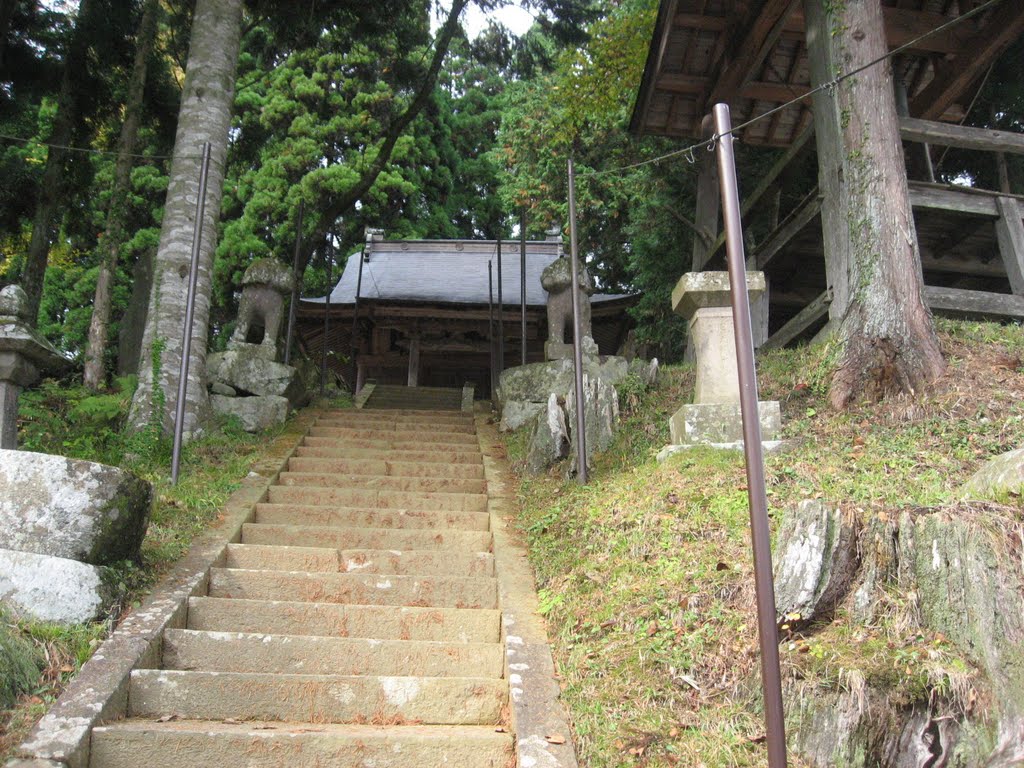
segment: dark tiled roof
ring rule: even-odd
[[[493,263],[494,297],[497,301],[497,250],[495,241],[379,241],[373,243],[363,267],[361,300],[487,305],[489,301],[488,276],[488,260]],[[561,244],[556,241],[528,241],[526,264],[526,306],[545,306],[547,295],[540,283],[540,273],[560,254]],[[520,249],[518,241],[502,241],[502,292],[505,306],[518,306],[520,301]],[[336,305],[354,304],[360,260],[357,253],[349,257],[342,277],[331,293],[330,302]],[[593,297],[593,302],[621,298],[621,295],[598,294]],[[305,303],[323,304],[326,297],[302,298]]]

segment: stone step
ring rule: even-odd
[[[364,573],[406,575],[471,577],[476,576],[494,576],[494,557],[489,553],[463,553],[449,552],[370,550],[341,550],[323,548],[241,544],[230,544],[227,549],[225,567],[234,569]]]
[[[370,419],[375,418],[392,420],[396,419],[429,420],[449,420],[472,421],[473,415],[465,412],[440,413],[432,409],[418,409],[412,408],[401,410],[391,410],[385,413],[381,413],[370,409],[356,409],[341,409],[323,412],[323,418],[337,418]]]
[[[479,494],[486,493],[486,482],[481,479],[465,479],[449,477],[408,477],[381,475],[344,474],[333,472],[296,471],[291,469],[280,474],[278,480],[279,485],[302,487],[343,487],[347,489],[400,491],[414,493],[466,493]]]
[[[430,511],[443,510],[479,512],[487,512],[487,494],[428,492],[416,492],[316,486],[289,486],[275,485],[268,489],[268,502],[276,504],[301,504],[355,507],[370,507],[380,509],[397,509]]]
[[[197,630],[336,637],[371,638],[384,640],[449,641],[480,643],[497,642],[500,636],[500,612],[496,610],[470,609],[347,605],[285,601],[274,601],[193,597],[188,602],[188,627]]]
[[[399,411],[390,410],[386,412],[354,410],[343,414],[331,414],[322,416],[315,422],[322,426],[350,426],[363,428],[381,425],[386,427],[395,425],[414,426],[422,425],[441,426],[453,425],[459,429],[455,431],[463,431],[463,427],[475,427],[473,416],[457,413],[445,413],[436,411],[420,412],[410,412],[404,415]]]
[[[288,471],[299,472],[326,472],[353,475],[441,478],[480,479],[484,477],[482,464],[472,463],[450,463],[419,461],[392,461],[385,458],[377,459],[367,459],[311,456],[299,452],[289,460]]]
[[[459,469],[468,466],[476,466],[482,468],[482,456],[479,449],[453,450],[446,448],[435,450],[414,449],[410,450],[398,450],[354,447],[326,438],[304,438],[304,444],[297,447],[295,455],[299,457],[308,457],[365,460],[377,460],[401,462],[414,462],[422,466],[437,465],[458,465]]]
[[[356,549],[388,550],[405,551],[410,550],[474,552],[487,552],[491,550],[492,539],[489,531],[437,531],[426,529],[343,528],[328,526],[301,526],[248,523],[243,526],[242,543],[293,546],[321,547],[345,550]]]
[[[459,643],[279,635],[170,629],[164,632],[163,668],[186,671],[251,672],[325,675],[349,675],[439,677],[464,676],[469,669],[477,677],[501,678],[504,670],[504,653],[500,643]]]
[[[187,719],[301,721],[313,724],[362,722],[444,724],[497,724],[507,700],[507,682],[480,677],[445,678],[241,673],[216,673],[164,670],[133,670],[129,690],[129,717],[162,717],[172,715]]]
[[[359,508],[261,503],[256,506],[255,522],[273,524],[374,528],[487,530],[491,524],[489,514],[480,512],[449,512],[418,510],[382,510]]]
[[[476,436],[475,424],[471,419],[458,420],[439,418],[410,420],[388,419],[364,420],[341,418],[320,418],[315,423],[315,428],[342,429],[365,431],[371,430],[385,435],[389,432],[413,432],[428,434],[460,434]]]
[[[422,425],[414,424],[398,430],[388,430],[371,427],[362,428],[356,427],[328,427],[316,425],[312,426],[307,434],[311,437],[321,437],[355,439],[394,440],[416,440],[431,444],[448,444],[478,446],[478,440],[475,433],[423,430]]]
[[[91,748],[92,768],[179,768],[280,768],[284,766],[327,768],[423,768],[507,768],[513,755],[513,737],[508,733],[495,731],[494,726],[433,726],[405,725],[397,729],[372,725],[347,725],[296,723],[231,723],[179,720],[163,723],[146,720],[127,720],[94,729]]]
[[[312,573],[285,571],[211,568],[208,595],[212,597],[353,604],[494,609],[497,605],[497,583],[493,577],[423,577],[383,574],[337,573]]]

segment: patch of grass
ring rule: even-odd
[[[539,478],[524,475],[525,434],[509,435],[509,456],[520,476],[520,527],[526,536],[566,702],[572,717],[581,764],[594,768],[618,766],[765,766],[745,470],[741,454],[704,449],[678,453],[659,465],[652,456],[668,442],[667,418],[692,396],[693,369],[680,366],[664,369],[657,389],[631,398],[614,445],[597,459],[587,487],[563,479],[564,465]],[[1018,326],[939,322],[949,372],[920,398],[898,398],[836,412],[827,405],[828,376],[834,353],[829,347],[776,351],[759,358],[761,397],[782,402],[785,436],[793,442],[789,451],[766,458],[770,507],[775,510],[804,498],[821,497],[882,511],[947,504],[985,459],[1024,444],[1024,331]],[[897,594],[872,626],[857,625],[841,611],[834,622],[785,635],[782,650],[785,678],[822,691],[882,689],[894,708],[936,696],[964,708],[978,676],[957,647],[939,635],[922,633]]]

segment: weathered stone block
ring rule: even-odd
[[[968,480],[963,489],[963,495],[968,498],[987,500],[993,499],[1009,494],[1020,494],[1024,489],[1024,447],[1005,453],[990,460]]]
[[[675,313],[687,318],[691,318],[698,309],[714,307],[728,307],[732,304],[728,272],[718,271],[716,272],[692,272],[682,275],[672,293],[672,306]],[[765,273],[757,271],[746,272],[746,283],[749,297],[751,302],[766,290]]]
[[[121,469],[101,464],[45,454],[0,449],[0,547],[102,565],[126,559],[137,559],[148,523],[152,498],[152,487],[149,483]]]
[[[547,467],[568,455],[569,447],[569,435],[563,410],[558,400],[558,396],[553,393],[549,397],[546,407],[535,419],[535,425],[529,443],[527,459],[527,469],[535,475],[544,471]]]
[[[67,624],[88,622],[101,617],[114,598],[113,591],[104,584],[100,568],[73,560],[28,552],[0,549],[0,599],[14,607],[20,614],[42,621],[49,621]]]
[[[583,387],[585,408],[584,414],[587,456],[587,465],[591,467],[591,460],[595,452],[607,450],[614,438],[615,430],[619,415],[618,393],[614,386],[599,378],[591,378],[584,373]],[[574,389],[566,399],[567,404],[566,413],[567,422],[570,426],[571,440],[570,458],[575,458],[578,454],[578,442],[576,434],[576,399]]]
[[[858,524],[855,514],[820,500],[808,499],[786,510],[779,532],[775,558],[775,592],[779,616],[798,615],[797,621],[804,622],[828,616],[845,596],[849,589],[859,564],[858,549]]]
[[[522,427],[535,420],[538,414],[545,410],[545,405],[539,402],[531,401],[520,401],[516,400],[505,403],[502,413],[500,427],[501,431],[513,431]]]
[[[670,419],[671,442],[678,445],[689,444],[712,444],[735,443],[743,439],[741,408],[739,404],[724,403],[726,404],[690,404],[682,406]],[[759,401],[759,414],[763,441],[776,440],[781,433],[781,411],[778,401]]]
[[[223,353],[216,353],[208,357],[207,368],[209,382],[227,384],[241,394],[285,397],[298,408],[308,402],[308,393],[299,371],[296,367],[278,363],[261,356],[259,352],[261,345],[244,344],[236,346]]]
[[[241,421],[244,431],[257,432],[285,422],[289,412],[289,402],[285,397],[275,396],[229,397],[218,395],[211,395],[211,406],[215,412],[224,415],[237,417]]]

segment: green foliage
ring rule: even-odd
[[[6,709],[12,706],[19,695],[33,690],[37,683],[43,660],[42,656],[29,640],[23,636],[17,624],[13,622],[4,610],[0,607],[0,710]]]

